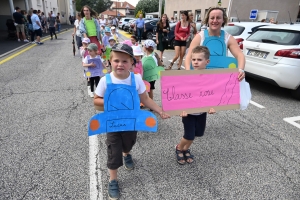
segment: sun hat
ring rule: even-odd
[[[130,55],[131,59],[132,57],[134,61],[134,65],[136,63],[136,59],[134,57],[132,46],[131,48],[129,45],[121,43],[117,43],[119,44],[115,44],[112,48],[112,51],[116,52],[120,52],[125,53],[129,55]]]
[[[126,44],[129,46],[132,46],[132,42],[130,40],[126,40],[121,43]]]
[[[111,31],[110,27],[105,27],[105,32],[111,32]]]
[[[84,43],[90,43],[90,39],[88,38],[83,38],[82,41]]]
[[[116,41],[114,37],[110,37],[108,41],[114,40],[115,41]]]
[[[134,56],[143,56],[144,54],[140,46],[132,46]]]
[[[151,48],[149,47],[155,48],[156,47],[156,43],[152,40],[148,39],[144,41],[144,46],[147,48]]]
[[[90,50],[97,51],[98,50],[98,46],[94,43],[92,43],[88,45],[87,49]]]

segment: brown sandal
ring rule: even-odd
[[[171,70],[174,63],[172,61],[166,70]]]

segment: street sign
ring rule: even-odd
[[[255,20],[257,18],[258,10],[252,10],[250,11],[250,15],[249,19]]]

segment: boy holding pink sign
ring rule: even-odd
[[[175,150],[177,161],[179,164],[183,165],[187,163],[191,164],[194,160],[194,156],[191,153],[189,148],[192,144],[195,137],[200,137],[204,135],[206,125],[206,121],[207,113],[201,113],[187,114],[184,110],[180,115],[182,118],[184,129],[184,134],[180,141],[180,143],[176,145]],[[205,69],[210,60],[209,59],[210,53],[207,47],[201,46],[197,46],[192,50],[192,54],[191,59],[194,70],[200,70]],[[208,114],[214,114],[215,110],[211,107]]]

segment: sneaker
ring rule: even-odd
[[[19,42],[22,40],[18,39],[18,43]]]
[[[41,45],[45,43],[42,42],[36,42],[37,45]]]
[[[26,38],[24,41],[25,42],[29,42]]]
[[[130,170],[132,170],[134,167],[134,163],[132,159],[132,156],[129,154],[128,153],[126,157],[123,156],[124,159],[125,169]]]
[[[116,200],[120,197],[119,186],[117,181],[115,180],[113,180],[109,182],[108,187],[108,195],[110,200]]]
[[[94,98],[94,93],[92,91],[90,94],[91,99],[92,98]]]
[[[88,95],[91,95],[92,91],[91,93],[91,89],[90,86],[87,86],[88,91]]]
[[[30,43],[35,44],[36,44],[36,41],[33,41]]]

